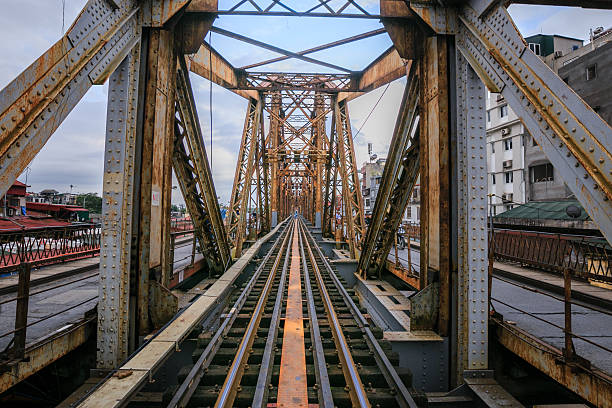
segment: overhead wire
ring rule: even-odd
[[[361,131],[374,111],[377,106],[388,89],[390,85],[390,83],[388,83],[383,91],[375,104],[374,104],[366,118],[359,129],[358,130],[353,136],[353,140],[359,135]]]
[[[212,172],[213,162],[213,98],[212,94],[213,90],[212,81],[212,77],[209,83],[209,104],[210,126],[210,166]],[[212,31],[210,31],[209,38],[209,62],[211,71],[212,73]]]

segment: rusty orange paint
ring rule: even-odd
[[[290,269],[284,329],[280,371],[277,401],[277,407],[308,407],[306,367],[304,344],[304,330],[303,323],[300,260],[298,241],[298,233],[293,235],[291,251]]]

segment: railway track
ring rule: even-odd
[[[398,358],[388,343],[382,340],[382,331],[370,324],[359,307],[356,295],[350,290],[346,290],[341,279],[323,255],[302,220],[296,219],[289,222],[249,280],[231,296],[225,310],[216,326],[198,335],[196,349],[192,355],[193,365],[185,367],[178,373],[179,386],[165,393],[163,407],[296,407],[303,406],[336,407],[416,406],[404,384],[411,384],[408,370],[396,369]]]

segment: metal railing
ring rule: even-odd
[[[24,229],[16,231],[0,231],[0,273],[8,273],[18,271],[22,263],[27,263],[32,267],[36,267],[99,254],[101,230],[100,225],[92,224],[77,224],[63,227],[48,227],[32,229]]]
[[[517,262],[521,264],[563,275],[567,269],[574,278],[595,280],[607,282],[612,282],[612,247],[602,240],[589,237],[537,232],[496,229],[493,235],[494,256],[497,260]]]
[[[186,218],[183,218],[179,219],[172,219],[171,222],[171,232],[185,231],[189,231],[194,229],[193,223],[191,219]]]

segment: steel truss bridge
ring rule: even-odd
[[[100,261],[97,331],[97,368],[116,371],[139,346],[138,338],[160,328],[176,311],[176,300],[167,288],[172,269],[170,219],[172,172],[177,176],[210,277],[241,267],[254,255],[251,244],[284,226],[285,231],[275,250],[288,255],[289,228],[280,222],[297,212],[324,236],[346,242],[351,257],[358,260],[357,273],[364,280],[381,274],[415,181],[420,174],[421,204],[420,297],[428,316],[418,326],[443,338],[450,351],[445,357],[449,385],[476,384],[474,377],[489,378],[489,261],[487,217],[487,163],[485,144],[485,90],[502,94],[608,241],[612,243],[612,129],[528,48],[505,8],[508,0],[380,0],[378,13],[372,13],[358,1],[313,1],[313,6],[297,9],[281,1],[241,0],[220,8],[215,0],[90,0],[65,35],[0,92],[0,196],[8,190],[91,86],[109,83],[103,177],[103,215]],[[348,105],[348,101],[401,77],[407,80],[370,226],[365,225]],[[189,77],[190,71],[243,97],[247,106],[227,221],[222,220]],[[385,27],[296,53],[213,26],[219,15],[281,16],[379,19]],[[309,56],[313,53],[386,33],[394,45],[359,72]],[[131,365],[133,385],[106,395],[121,405],[145,382],[147,376],[191,331],[199,321],[183,314],[185,321],[166,342],[158,336],[155,350],[144,348],[152,365],[142,359]],[[611,383],[587,370],[578,370],[576,361],[560,359],[548,374],[594,404],[603,392],[610,407]],[[203,40],[209,31],[275,52],[282,56],[237,68]],[[397,383],[397,374],[365,334],[391,391],[400,405],[413,406],[412,396]],[[305,61],[339,73],[298,73],[253,71],[262,66],[288,59]],[[301,249],[306,268],[325,267],[324,258],[303,244],[312,239],[301,221],[288,221]],[[520,3],[612,8],[605,0],[559,1],[525,0]],[[231,405],[245,365],[240,361],[227,398],[221,405]],[[351,404],[363,406],[363,384],[349,383]],[[346,378],[356,382],[348,354],[341,363]],[[178,406],[191,391],[188,385],[175,396]],[[588,380],[596,391],[584,391],[579,382]],[[363,328],[363,315],[352,313],[358,327]],[[316,295],[325,298],[322,285]],[[335,315],[330,305],[326,316]]]

